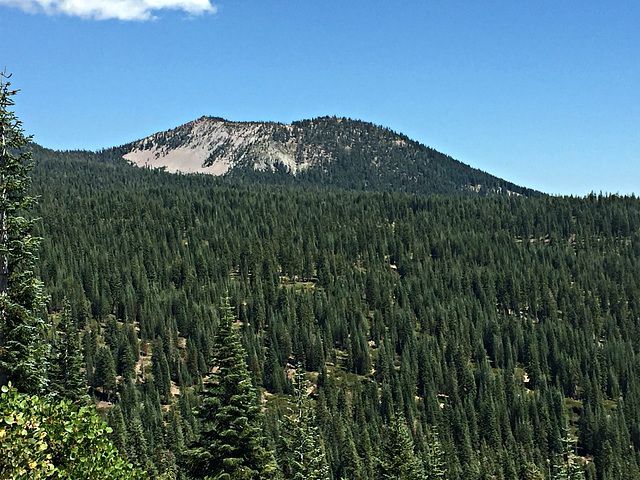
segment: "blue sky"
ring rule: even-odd
[[[20,90],[15,109],[27,132],[42,146],[59,149],[98,149],[123,144],[209,114],[237,121],[260,120],[286,122],[325,115],[345,116],[387,126],[470,165],[516,183],[554,194],[587,195],[590,191],[640,195],[640,2],[634,1],[402,1],[362,0],[313,2],[282,0],[275,2],[248,0],[0,0],[0,66],[13,74],[12,85]]]

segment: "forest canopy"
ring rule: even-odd
[[[252,381],[265,409],[266,442],[277,451],[283,422],[295,411],[295,365],[301,365],[310,384],[310,395],[331,478],[375,478],[381,471],[389,428],[406,433],[420,464],[412,471],[440,478],[559,478],[578,474],[590,479],[633,478],[638,475],[638,379],[640,204],[635,197],[591,195],[586,198],[418,195],[277,187],[197,175],[177,175],[131,167],[97,154],[37,152],[32,191],[40,192],[38,235],[43,237],[38,270],[50,296],[49,312],[59,312],[68,298],[72,317],[81,333],[86,375],[94,397],[111,402],[105,411],[121,454],[156,477],[181,465],[181,455],[197,441],[201,426],[197,414],[204,380],[212,367],[214,342],[221,320],[218,303],[228,290]]]

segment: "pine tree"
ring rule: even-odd
[[[330,480],[330,474],[323,442],[318,428],[315,421],[315,413],[307,389],[307,382],[304,376],[304,371],[299,367],[296,372],[295,385],[295,396],[296,402],[293,416],[284,416],[281,432],[282,445],[280,459],[285,478],[297,480]]]
[[[127,457],[131,460],[134,465],[141,467],[145,466],[148,459],[147,446],[147,442],[144,434],[144,430],[138,413],[137,411],[127,426],[127,436],[126,440],[127,450]]]
[[[194,446],[185,455],[187,466],[193,478],[228,479],[255,479],[272,478],[277,475],[278,469],[272,452],[266,449],[262,426],[262,414],[248,370],[246,362],[246,355],[233,324],[235,319],[228,295],[223,300],[221,320],[214,344],[211,373],[205,380],[202,394],[203,400],[198,412],[201,423],[200,435]]]
[[[112,443],[118,450],[122,456],[126,458],[127,446],[125,421],[119,404],[117,404],[107,412],[107,422],[112,431],[108,435]]]
[[[382,447],[380,457],[378,460],[378,478],[382,479],[397,480],[424,480],[428,478],[425,473],[422,463],[415,454],[413,440],[407,427],[400,419],[397,415],[394,415],[389,424],[385,429]]]
[[[179,408],[178,404],[174,402],[169,410],[168,415],[166,433],[167,437],[166,442],[167,446],[172,452],[180,454],[183,451],[185,442]]]
[[[569,437],[567,428],[564,428],[565,434],[562,439],[563,447],[563,452],[556,464],[556,472],[553,477],[554,480],[584,480],[584,473],[578,463],[578,459],[575,453],[574,442]]]
[[[116,371],[114,359],[110,349],[106,346],[100,348],[97,353],[95,374],[93,379],[94,383],[94,387],[102,387],[103,391],[108,397],[115,392],[116,386]]]
[[[159,336],[153,344],[152,355],[152,371],[156,387],[161,396],[168,400],[171,393],[171,381],[168,362],[164,352],[164,346],[162,338]]]
[[[4,80],[9,77],[5,72],[0,72],[0,354],[0,386],[10,382],[22,392],[36,393],[42,389],[45,383],[44,357],[46,350],[42,337],[44,322],[37,313],[43,304],[42,283],[35,277],[33,271],[39,239],[30,235],[30,231],[34,221],[21,216],[33,205],[34,197],[27,195],[30,182],[31,155],[23,150],[30,139],[23,134],[21,123],[10,109],[14,104],[11,97],[18,92],[10,89],[10,83]]]
[[[84,364],[80,348],[80,343],[77,329],[71,318],[71,311],[69,303],[65,300],[65,307],[61,314],[60,321],[57,327],[52,350],[50,382],[50,390],[53,397],[57,399],[68,399],[76,403],[87,403],[88,399],[85,375],[81,370]]]
[[[524,472],[524,480],[544,480],[544,476],[533,462],[528,462],[525,467]]]
[[[426,478],[429,480],[442,480],[446,478],[446,464],[444,454],[438,433],[437,428],[433,427],[429,433],[429,442],[426,447],[424,463],[426,474]]]
[[[135,368],[136,360],[134,356],[133,349],[129,344],[124,346],[121,361],[122,377],[126,379],[134,378],[135,374]]]

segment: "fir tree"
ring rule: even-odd
[[[84,364],[80,348],[78,332],[71,318],[71,311],[69,303],[65,300],[65,307],[61,314],[54,338],[51,363],[50,386],[51,395],[57,399],[68,399],[76,403],[87,403],[89,399],[87,392],[87,385],[85,379],[85,375],[81,370]]]
[[[127,446],[125,421],[119,404],[117,404],[107,412],[107,422],[112,431],[108,435],[113,444],[124,458],[126,458]]]
[[[553,477],[554,480],[584,480],[585,478],[584,474],[578,462],[578,458],[575,453],[574,442],[570,439],[566,428],[564,428],[565,434],[562,439],[563,447],[563,453],[557,461],[556,468],[556,472]]]
[[[426,449],[424,462],[426,477],[429,480],[442,480],[446,478],[446,464],[444,454],[438,433],[437,428],[433,427],[429,433],[429,440]]]
[[[330,474],[323,442],[318,428],[315,421],[315,413],[307,389],[308,383],[304,376],[304,371],[299,367],[296,372],[295,385],[295,395],[296,403],[293,415],[284,417],[281,432],[282,445],[280,459],[285,478],[297,480],[330,480]]]
[[[94,382],[94,387],[102,387],[103,393],[110,397],[111,394],[115,393],[116,383],[116,371],[114,359],[110,349],[107,346],[99,348],[96,360],[96,368],[93,380]]]
[[[273,478],[278,472],[273,453],[266,449],[262,426],[262,414],[248,370],[246,362],[246,355],[233,324],[235,319],[228,295],[223,301],[221,320],[214,344],[211,374],[204,380],[203,401],[198,413],[201,422],[200,435],[194,446],[185,455],[188,468],[192,477],[214,479],[254,479]]]
[[[392,480],[424,480],[428,478],[425,473],[422,463],[415,454],[413,440],[407,426],[399,419],[397,415],[394,415],[389,425],[385,428],[383,442],[381,449],[381,454],[378,460],[378,478]]]
[[[37,313],[43,304],[42,284],[34,275],[34,266],[39,239],[29,234],[34,222],[21,216],[33,205],[34,197],[27,195],[30,182],[31,155],[23,149],[30,139],[24,135],[20,122],[10,109],[14,104],[11,97],[18,92],[10,89],[10,82],[5,82],[6,72],[0,72],[0,386],[10,382],[22,392],[36,393],[42,389],[45,383],[44,359],[46,348],[42,338],[44,323]]]
[[[147,464],[148,456],[147,450],[148,446],[144,433],[144,430],[138,413],[136,412],[127,427],[127,434],[126,442],[127,450],[126,454],[127,458],[131,459],[132,463],[137,466],[142,467]]]

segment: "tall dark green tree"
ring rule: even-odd
[[[117,379],[114,359],[110,349],[105,346],[99,349],[96,358],[96,367],[94,377],[94,387],[101,387],[103,391],[108,397],[115,393]]]
[[[556,467],[556,471],[553,477],[554,480],[584,480],[585,478],[584,473],[580,467],[578,460],[578,457],[575,452],[575,442],[570,439],[567,429],[565,427],[562,440],[563,448],[563,453],[559,457],[555,466]]]
[[[69,303],[65,300],[65,306],[63,310],[53,339],[49,390],[55,399],[69,399],[76,403],[87,403],[88,399],[85,373],[81,370],[84,365],[77,328],[71,317],[71,311]]]
[[[39,239],[30,234],[34,221],[23,216],[33,204],[35,198],[26,194],[30,184],[31,155],[24,149],[29,140],[24,134],[21,123],[11,109],[14,103],[12,98],[18,91],[10,89],[10,83],[5,81],[10,75],[0,71],[0,386],[10,382],[22,392],[37,393],[45,383],[44,355],[46,348],[42,338],[45,323],[38,314],[44,300],[41,282],[34,276],[34,266]]]
[[[446,477],[446,463],[441,443],[439,437],[437,428],[433,427],[429,433],[429,440],[426,449],[424,459],[424,465],[427,480],[444,480]]]
[[[279,454],[279,458],[285,478],[297,480],[330,480],[330,474],[323,442],[315,418],[314,407],[307,391],[308,385],[304,371],[299,367],[296,372],[295,385],[295,408],[292,415],[284,417],[281,429],[281,448]]]
[[[389,424],[385,429],[381,451],[378,461],[378,478],[392,480],[427,480],[423,465],[414,451],[414,444],[410,433],[407,427],[397,415],[394,415]]]
[[[193,446],[185,455],[188,468],[192,477],[212,479],[264,479],[277,477],[278,469],[272,452],[266,448],[263,432],[263,420],[260,406],[247,367],[245,351],[240,342],[237,331],[234,327],[235,317],[228,296],[223,299],[220,324],[214,343],[211,373],[205,380],[202,394],[203,400],[198,412],[201,423],[200,436]]]

